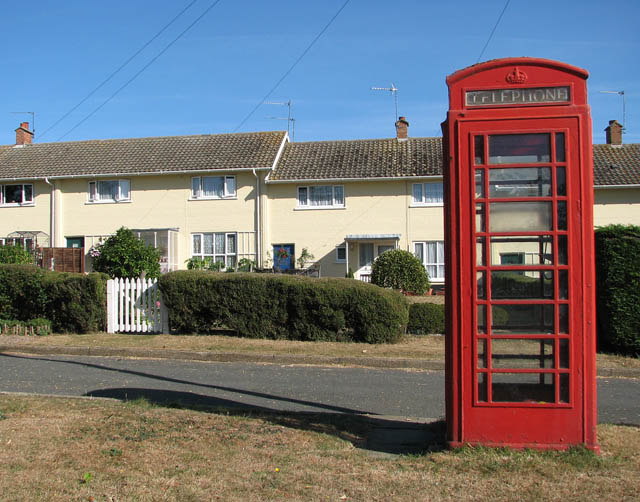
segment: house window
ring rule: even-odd
[[[130,201],[130,181],[122,179],[123,180],[106,180],[92,181],[88,183],[88,201],[93,203],[116,202]]]
[[[337,208],[345,206],[344,187],[341,185],[319,185],[315,186],[302,186],[298,187],[298,208]]]
[[[443,183],[421,183],[419,184],[413,184],[413,204],[420,205],[443,205]]]
[[[6,206],[25,205],[32,205],[34,202],[33,195],[34,197],[33,184],[8,184],[0,186],[0,205]]]
[[[423,242],[414,242],[414,253],[420,260],[427,271],[431,281],[442,282],[444,281],[445,272],[444,253],[444,241],[425,241]]]
[[[236,197],[236,176],[201,176],[192,178],[191,195],[191,199],[213,199],[232,198]]]
[[[343,244],[336,247],[335,261],[338,263],[346,263],[346,244]]]
[[[219,233],[198,233],[192,234],[192,257],[199,257],[205,260],[209,260],[223,263],[225,268],[235,268],[237,261],[237,233],[231,233],[221,232]]]

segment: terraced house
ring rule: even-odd
[[[408,249],[421,259],[434,283],[444,283],[444,242],[441,138],[409,138],[407,119],[399,117],[396,138],[292,143],[285,132],[271,132],[102,140],[36,144],[26,122],[16,129],[16,144],[0,147],[0,242],[20,242],[26,246],[81,247],[86,251],[122,226],[132,228],[141,238],[161,250],[163,272],[183,268],[190,257],[209,257],[233,268],[242,257],[257,261],[259,267],[294,268],[304,248],[315,258],[304,267],[313,266],[319,275],[343,277],[351,271],[357,279],[368,280],[373,259],[390,248]],[[640,145],[622,143],[622,126],[613,120],[607,128],[607,144],[594,146],[595,224],[624,223],[640,224]]]

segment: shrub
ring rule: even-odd
[[[428,275],[420,260],[411,253],[400,249],[397,249],[384,252],[373,262],[371,280],[373,284],[383,287],[397,289],[406,292],[421,294],[425,293],[430,287],[430,283]]]
[[[179,271],[160,276],[159,283],[169,314],[171,330],[184,333],[210,333],[222,327],[236,331],[240,337],[303,340],[337,340],[380,343],[397,341],[404,331],[408,318],[407,301],[397,293],[359,282],[342,279],[316,279],[284,275],[251,274],[247,273],[224,274],[201,271]]]
[[[21,246],[17,245],[0,245],[0,264],[32,264],[34,260],[31,254]]]
[[[144,271],[146,278],[157,278],[160,274],[159,251],[152,246],[146,245],[142,240],[138,239],[130,229],[121,226],[114,235],[110,237],[102,244],[97,246],[96,251],[97,256],[93,259],[93,269],[97,272],[102,272],[113,278],[125,278],[140,277]]]
[[[22,321],[29,321],[35,318],[44,318],[51,321],[53,330],[57,332],[66,332],[83,333],[103,330],[106,325],[106,281],[108,277],[103,274],[76,274],[45,271],[34,266],[24,265],[0,265],[0,318]]]
[[[408,332],[414,334],[444,334],[445,330],[445,314],[444,305],[440,304],[426,303],[415,303],[410,305],[409,310],[409,320],[407,328]]]
[[[595,233],[595,249],[598,339],[599,348],[636,357],[640,355],[640,226],[611,225],[597,229]]]
[[[73,273],[47,272],[44,279],[44,285],[47,299],[46,310],[46,318],[50,319],[56,332],[84,333],[102,331],[106,328],[106,281],[109,277],[104,274],[96,273],[86,275]]]

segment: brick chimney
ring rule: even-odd
[[[402,116],[396,121],[395,125],[397,134],[397,139],[401,140],[402,139],[408,139],[408,130],[409,124],[406,117]]]
[[[616,121],[618,120],[609,120],[609,126],[605,128],[606,136],[606,143],[610,145],[622,145],[622,132],[623,126]]]
[[[22,122],[19,127],[15,130],[16,134],[16,145],[23,145],[32,144],[34,133],[29,130],[29,122]]]

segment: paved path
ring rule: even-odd
[[[426,372],[361,368],[291,366],[240,363],[227,363],[69,356],[32,356],[0,354],[0,391],[83,396],[87,395],[128,399],[144,396],[153,401],[178,401],[184,404],[200,404],[218,406],[236,406],[267,410],[361,413],[401,416],[438,418],[444,416],[444,373],[440,371]],[[640,425],[640,380],[613,378],[598,378],[599,422]]]

